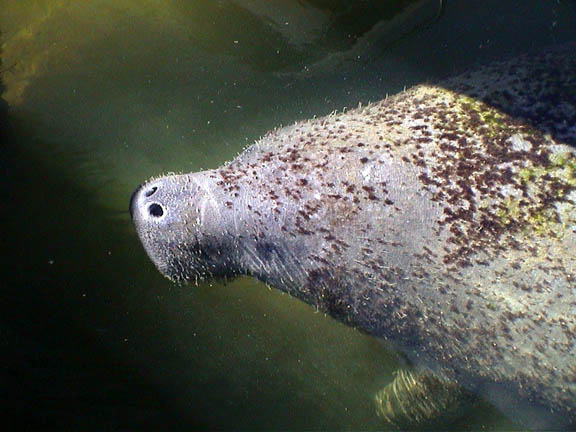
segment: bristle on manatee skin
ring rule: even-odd
[[[551,409],[567,418],[575,418],[576,400],[576,320],[575,316],[576,176],[576,48],[570,45],[492,65],[435,85],[421,85],[376,103],[271,131],[231,162],[213,170],[157,178],[143,186],[158,184],[158,192],[151,198],[137,194],[131,204],[138,233],[150,257],[164,274],[177,281],[249,274],[295,296],[338,319],[365,332],[394,342],[410,359],[469,389],[506,388],[518,399]],[[166,210],[161,219],[150,218],[146,212],[153,201]]]

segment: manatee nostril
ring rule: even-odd
[[[152,203],[148,208],[148,211],[151,216],[158,218],[162,216],[163,216],[164,212],[163,207],[156,203]]]
[[[158,188],[155,186],[153,187],[146,192],[145,195],[146,197],[150,197],[152,195],[156,192]]]

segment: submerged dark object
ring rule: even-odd
[[[137,232],[150,258],[164,275],[177,282],[249,274],[295,296],[350,325],[393,343],[420,368],[482,395],[516,419],[536,427],[567,426],[576,416],[576,254],[576,154],[573,146],[576,142],[576,47],[570,45],[483,68],[437,85],[422,85],[366,107],[300,123],[271,132],[230,163],[216,170],[154,178],[135,191],[130,206]]]

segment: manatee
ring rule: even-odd
[[[483,67],[437,84],[422,84],[376,103],[273,130],[228,163],[218,168],[189,174],[173,174],[151,179],[132,193],[130,207],[135,228],[146,251],[161,273],[179,283],[248,274],[296,297],[339,320],[395,346],[420,371],[484,397],[515,419],[531,427],[568,427],[576,417],[576,206],[576,45],[570,44]]]

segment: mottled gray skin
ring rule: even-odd
[[[134,222],[144,247],[160,271],[172,280],[179,281],[248,274],[289,293],[344,322],[392,343],[420,366],[478,392],[512,415],[525,401],[544,408],[543,426],[557,420],[574,421],[576,406],[576,207],[576,158],[573,146],[576,142],[576,49],[573,44],[541,54],[494,65],[437,85],[421,85],[380,102],[358,109],[300,123],[271,132],[228,164],[215,170],[154,178],[135,192],[131,205]]]

